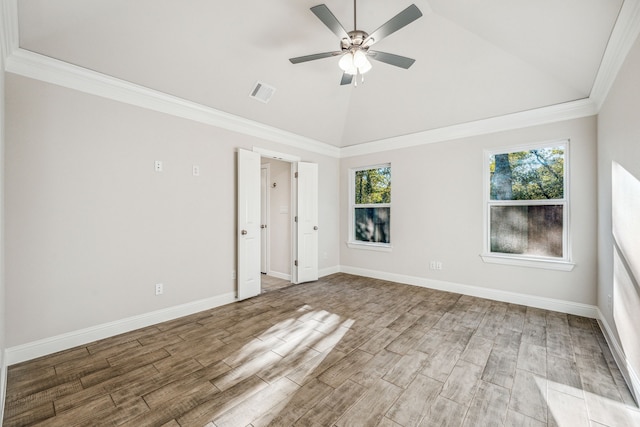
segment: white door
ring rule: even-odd
[[[261,246],[261,264],[260,269],[261,273],[266,274],[268,271],[268,251],[269,249],[267,228],[269,212],[269,187],[268,183],[269,179],[269,164],[265,164],[261,166]]]
[[[238,216],[237,247],[238,271],[237,275],[238,293],[238,299],[242,300],[260,294],[261,289],[260,276],[260,216],[261,212],[260,207],[261,194],[260,189],[261,179],[260,154],[239,149],[237,174],[238,188]]]
[[[297,193],[296,254],[297,266],[296,283],[300,283],[318,280],[318,165],[313,163],[298,162],[297,167]]]

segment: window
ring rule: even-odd
[[[485,253],[483,257],[484,261],[569,270],[574,266],[569,263],[568,238],[568,224],[567,163],[568,141],[563,141],[546,145],[523,147],[511,150],[488,151],[485,156],[485,190],[486,212]]]
[[[350,176],[351,186],[350,196],[351,204],[351,223],[349,244],[372,249],[381,249],[390,248],[390,224],[391,202],[391,164],[386,164],[355,169],[351,170]]]

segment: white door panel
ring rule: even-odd
[[[299,162],[297,166],[298,175],[297,180],[297,257],[297,283],[313,281],[318,280],[318,165],[313,163]]]
[[[238,288],[238,299],[242,300],[260,294],[261,288],[260,262],[261,246],[260,240],[261,200],[261,193],[260,189],[261,181],[260,155],[249,151],[239,149],[237,174],[238,186],[238,228],[237,232],[238,264],[237,280]]]

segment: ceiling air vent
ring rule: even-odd
[[[250,97],[266,104],[271,98],[275,92],[275,88],[271,86],[261,82],[257,82],[254,87],[250,94]]]

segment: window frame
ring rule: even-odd
[[[359,204],[354,203],[356,194],[355,187],[355,179],[357,171],[383,168],[387,167],[391,169],[392,165],[389,161],[388,163],[383,163],[364,166],[351,168],[349,170],[349,221],[347,246],[350,248],[388,252],[392,251],[391,238],[389,243],[371,242],[366,242],[355,239],[355,208],[389,208],[389,218],[391,215],[392,205],[392,194],[390,198],[391,202],[387,203]],[[391,223],[388,228],[391,230]]]
[[[502,264],[565,271],[571,271],[575,265],[571,260],[570,207],[570,139],[564,139],[487,149],[483,151],[483,177],[482,181],[483,189],[483,251],[480,256],[485,263]],[[556,147],[564,147],[563,186],[563,199],[506,200],[491,200],[490,189],[490,156],[498,154],[502,154]],[[563,226],[562,237],[563,257],[554,257],[503,253],[491,251],[491,206],[546,206],[548,205],[563,205]]]

